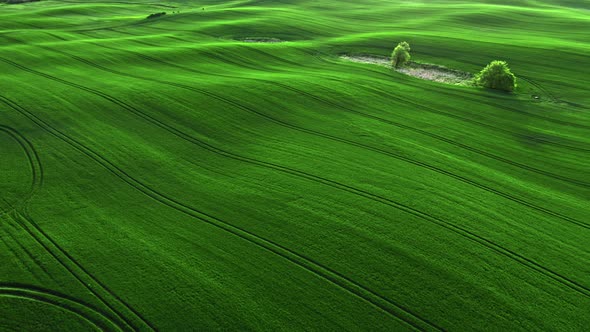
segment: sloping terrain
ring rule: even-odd
[[[303,330],[583,330],[590,326],[590,144],[590,97],[587,86],[590,75],[590,17],[584,5],[574,1],[312,1],[86,1],[46,0],[32,3],[0,4],[0,330]],[[474,73],[494,59],[508,61],[520,84],[515,94],[424,81],[382,67],[342,60],[341,54],[385,56],[402,39],[411,43],[413,59]],[[150,20],[145,17],[160,11],[168,14]]]

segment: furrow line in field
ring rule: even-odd
[[[446,112],[406,98],[386,92],[385,90],[379,90],[381,95],[406,103],[418,106],[431,113],[439,114],[448,117],[457,119],[464,122],[471,123],[513,136],[520,137],[519,133],[512,131],[467,117],[461,116],[453,112]],[[431,91],[456,98],[472,101],[484,104],[495,108],[507,110],[514,113],[523,113],[523,111],[504,105],[488,102],[481,98],[490,98],[480,94],[478,99],[461,94],[454,93],[450,92],[448,88],[438,88],[430,86],[420,85],[414,83],[412,78],[398,75],[395,79],[400,80],[404,80],[404,85]],[[538,138],[538,140],[546,144],[576,151],[589,152],[590,149],[586,148],[553,141],[548,139]],[[558,124],[586,129],[590,129],[590,126],[544,117],[530,112],[524,112],[528,115]],[[391,81],[395,78],[391,74],[387,74],[381,71],[363,68],[351,67],[355,72],[369,72],[379,74]],[[349,81],[344,81],[338,78],[326,76],[326,78],[352,85],[367,90],[369,86]],[[332,61],[331,64],[338,64]],[[306,52],[308,55],[313,53]]]
[[[388,98],[397,100],[405,104],[410,104],[428,112],[438,114],[465,122],[480,126],[508,135],[526,139],[527,137],[519,133],[466,117],[461,116],[456,113],[446,112],[409,99],[380,90],[372,88],[366,85],[360,84],[331,77],[331,80],[343,82],[349,85],[353,85],[369,92]],[[590,152],[590,149],[558,142],[540,137],[536,137],[535,140],[546,144],[570,150],[584,152]],[[298,93],[304,93],[303,91],[281,83],[260,79],[226,75],[221,74],[216,76],[240,79],[258,81],[264,81]],[[254,70],[262,69],[249,64],[237,62],[224,57],[223,61],[233,65]],[[293,63],[253,47],[247,47],[247,49],[258,53],[284,62]],[[123,52],[135,53],[139,56],[136,52],[116,48],[100,44],[92,43],[97,46]],[[138,40],[132,40],[132,42],[154,47],[160,47],[158,45]],[[108,30],[132,36],[138,36],[128,32],[119,31],[113,28]],[[167,36],[166,38],[179,40],[186,42],[190,41],[174,36]],[[484,103],[494,107],[506,107],[506,106],[484,102]],[[438,91],[447,95],[458,96],[447,92]],[[61,38],[49,32],[45,32],[57,38]],[[194,72],[204,74],[208,73],[191,70]],[[417,87],[415,84],[407,83],[411,86]],[[476,101],[472,98],[464,98],[469,100]],[[208,52],[204,52],[204,54],[213,55]],[[181,66],[174,66],[187,70]],[[509,110],[514,111],[512,108],[508,107]],[[87,35],[85,32],[80,34]],[[305,53],[312,54],[308,52],[302,51]]]
[[[437,92],[447,95],[481,103],[497,108],[507,110],[511,112],[521,113],[524,112],[533,117],[558,124],[582,128],[590,130],[590,126],[547,117],[530,112],[515,109],[508,106],[482,100],[486,96],[480,96],[477,99],[463,95],[458,95],[447,90],[448,89],[431,86],[418,85],[412,81],[410,77],[396,77],[396,79],[403,79],[405,84],[410,86]],[[543,139],[544,143],[582,151],[590,151],[590,149],[576,147],[561,143]],[[386,74],[381,71],[366,69],[354,69],[357,71],[368,71],[383,75],[391,81],[392,75]],[[537,87],[552,97],[552,99],[556,100],[553,95],[540,85],[536,84]],[[173,38],[189,43],[194,42],[189,40],[173,36],[167,36],[167,38]],[[112,31],[133,36],[139,36],[134,34],[117,30],[113,27]],[[264,53],[268,56],[274,57],[276,59],[281,59],[280,57],[277,57],[261,50],[257,50],[260,54]],[[501,131],[505,129],[496,127],[485,124],[481,123],[477,123]],[[473,120],[463,117],[459,117],[455,115],[454,117],[466,121],[473,123]],[[317,54],[323,52],[316,52],[312,54],[308,51],[302,50],[318,59]],[[438,111],[437,113],[449,116],[454,115],[451,113]],[[334,64],[338,63],[324,59],[324,57],[318,57],[323,61]],[[158,47],[159,45],[144,43],[147,45]],[[251,66],[247,66],[247,68],[254,69],[261,69]],[[518,76],[530,82],[529,79],[520,75]],[[291,63],[288,60],[282,59],[281,61]],[[473,62],[464,61],[464,62],[474,64]],[[148,28],[157,29],[154,26]],[[426,104],[421,106],[427,108]],[[299,67],[302,64],[295,64]],[[357,86],[363,86],[357,84]],[[420,52],[426,54],[425,52]]]
[[[516,79],[520,78],[534,86],[546,95],[547,95],[552,102],[556,102],[560,100],[552,93],[544,87],[538,83],[532,80],[530,77],[519,74]],[[482,66],[483,64],[478,62],[466,60],[465,59],[461,59],[458,61],[476,66]],[[420,51],[419,54],[425,54],[431,56],[436,56],[436,54],[428,52]]]
[[[75,298],[61,294],[52,290],[44,289],[29,285],[6,283],[0,283],[0,297],[5,296],[31,300],[54,306],[72,313],[81,318],[93,326],[98,330],[105,331],[125,331],[114,322],[107,316],[98,309],[87,303]]]
[[[506,110],[510,112],[520,114],[525,113],[529,116],[545,121],[566,126],[584,129],[590,129],[590,126],[573,122],[543,116],[533,112],[512,108],[512,107],[484,100],[495,98],[492,96],[486,96],[481,94],[476,97],[470,97],[464,93],[460,94],[452,92],[448,88],[442,87],[436,87],[431,84],[426,85],[417,83],[415,78],[405,75],[396,75],[395,80],[403,80],[405,85],[442,94],[456,98],[467,100],[494,107],[494,108]],[[385,73],[381,70],[370,69],[365,67],[377,67],[375,66],[354,66],[356,72],[370,72],[384,76],[391,80],[394,78],[391,74]],[[341,65],[341,62],[331,61],[332,64]]]
[[[211,96],[237,107],[241,109],[265,118],[280,125],[289,127],[293,129],[306,132],[313,135],[317,135],[344,143],[367,149],[399,159],[406,161],[415,165],[427,168],[439,173],[444,174],[459,180],[523,205],[538,211],[564,220],[579,226],[590,229],[590,225],[576,219],[548,209],[522,199],[515,196],[478,183],[469,179],[430,165],[415,160],[390,153],[386,151],[355,142],[307,129],[295,126],[273,118],[265,114],[215,95],[207,91],[179,84],[149,79],[162,84],[172,85]],[[144,80],[149,80],[146,78],[140,77],[133,75],[112,70],[103,66],[97,65],[92,62],[65,52],[55,50],[47,48],[52,51],[58,52],[99,69],[116,74]],[[248,79],[270,83],[302,94],[319,101],[337,107],[342,108],[341,106],[314,95],[289,86],[285,84],[274,82],[268,82],[265,80],[248,78]],[[173,65],[167,62],[145,55],[135,54],[145,59],[167,65]],[[175,67],[197,73],[202,73],[202,72],[174,64]],[[403,125],[405,129],[410,128],[414,131],[422,131],[415,128]],[[100,45],[106,48],[122,51],[116,48]],[[345,110],[353,112],[359,112],[346,107]],[[374,117],[368,114],[362,113],[363,115]],[[382,121],[389,121],[377,117]],[[396,123],[398,127],[402,124]],[[439,139],[447,139],[443,137]]]
[[[16,221],[31,237],[34,240],[76,279],[80,283],[115,315],[109,318],[112,321],[123,330],[134,331],[142,330],[132,322],[113,306],[105,297],[112,297],[117,299],[122,302],[119,297],[109,290],[106,286],[93,276],[69,254],[55,243],[50,237],[41,230],[22,212],[12,211],[12,219]],[[97,285],[100,287],[92,287],[92,284]],[[105,313],[104,316],[111,316]],[[50,248],[50,244],[54,249]],[[102,292],[107,294],[100,294]]]
[[[584,286],[575,281],[541,265],[536,262],[480,236],[460,226],[447,222],[414,209],[410,207],[381,196],[331,180],[287,167],[275,164],[237,155],[220,149],[197,139],[181,131],[174,127],[170,126],[139,110],[111,96],[104,97],[102,92],[97,95],[117,104],[127,110],[184,140],[191,142],[214,153],[236,160],[254,164],[297,176],[338,189],[396,208],[457,233],[475,242],[482,244],[490,249],[516,261],[521,263],[526,262],[524,265],[544,274],[549,277],[578,292],[583,295],[590,297],[590,290]],[[195,90],[232,103],[237,107],[243,107],[243,106],[211,93],[207,91],[202,91],[195,88],[178,85],[181,87]],[[85,87],[84,91],[97,91]],[[70,82],[68,85],[77,86]],[[7,59],[0,58],[3,62]]]
[[[519,78],[525,81],[534,86],[538,89],[543,93],[549,97],[552,102],[559,102],[560,100],[552,93],[540,84],[535,81],[527,76],[520,75],[516,78]]]
[[[278,120],[263,113],[202,89],[196,88],[182,84],[142,77],[110,69],[69,53],[57,50],[49,49],[51,51],[57,52],[93,67],[118,75],[149,81],[190,90],[222,101],[235,107],[262,117],[280,125],[287,127],[313,135],[319,136],[383,154],[420,166],[451,177],[513,201],[543,213],[560,218],[574,224],[585,228],[590,229],[590,225],[578,220],[540,206],[517,197],[478,183],[474,181],[434,166],[405,157],[391,153],[362,144],[326,134],[292,125],[283,121]],[[285,84],[274,82],[275,85],[291,90],[335,107],[344,108],[344,110],[351,112],[360,113],[364,116],[373,118],[374,116],[348,108],[345,108],[320,97],[291,87]],[[414,131],[429,135],[436,135],[425,131],[395,122],[383,119],[379,117],[374,117],[388,123],[393,124],[404,129],[410,128]],[[437,139],[446,141],[447,139],[436,134]],[[477,149],[482,155],[487,152]],[[145,56],[144,59],[152,59],[151,57]],[[471,149],[471,147],[465,145],[466,149]],[[454,141],[452,143],[463,144]],[[258,81],[267,82],[264,80],[256,80]]]
[[[467,123],[471,123],[483,127],[488,128],[495,131],[503,133],[510,137],[522,137],[522,135],[516,132],[498,127],[484,122],[474,120],[467,117],[460,116],[455,113],[443,111],[439,109],[424,105],[400,96],[389,93],[382,90],[378,90],[371,87],[365,86],[364,89],[387,98],[395,99],[401,102],[413,105],[429,112],[442,115],[446,117],[453,118]],[[548,139],[540,138],[536,139],[544,144],[575,151],[586,152],[590,152],[590,149],[582,147],[556,142]]]
[[[568,183],[587,188],[590,188],[590,183],[585,181],[580,180],[564,176],[550,172],[505,158],[484,150],[470,146],[428,131],[406,125],[399,122],[387,119],[353,109],[303,91],[300,92],[309,97],[343,110],[360,115],[364,117],[373,119],[377,121],[391,125],[427,136],[460,148],[464,149],[518,168],[522,169]],[[395,98],[405,103],[414,104],[413,102],[399,97],[390,96],[389,98]],[[382,93],[382,91],[369,87],[363,87],[368,90],[371,90],[375,93]],[[419,104],[415,104],[418,107],[425,107]]]
[[[81,312],[75,308],[62,304],[57,301],[53,301],[44,297],[40,295],[35,294],[20,290],[4,289],[0,288],[0,298],[9,298],[35,302],[45,305],[52,306],[64,311],[69,312],[80,318],[84,321],[89,325],[92,326],[92,330],[103,331],[107,331],[107,330],[99,326],[97,322],[88,317],[82,312]]]
[[[12,211],[7,215],[6,230],[6,234],[20,249],[20,251],[25,253],[26,257],[20,256],[22,255],[17,256],[26,266],[25,261],[28,257],[29,262],[39,267],[45,275],[49,277],[55,281],[52,275],[36,256],[21,242],[22,240],[18,233],[19,227],[13,223],[14,219],[13,219],[10,214]],[[40,282],[45,279],[36,273],[35,269],[27,267],[27,270]],[[4,244],[8,245],[7,243]]]
[[[82,280],[82,277],[74,272],[70,266],[58,257],[58,255],[42,242],[39,237],[35,236],[26,226],[19,222],[19,225],[32,236],[35,241],[37,242],[62,265],[77,279],[86,287],[116,314],[120,316],[124,322],[134,329],[133,325],[129,324],[121,314],[114,309],[106,300],[93,290],[88,287],[86,282]],[[84,273],[86,273],[87,277],[93,280],[101,286],[106,292],[120,301],[123,305],[128,306],[120,298],[109,290],[105,285],[101,283],[83,268],[83,266],[71,258],[68,253],[63,250],[54,242],[50,238],[46,237],[46,240],[50,241],[67,257],[69,257],[71,262]],[[13,109],[18,111],[16,107],[20,107],[15,103],[0,95],[0,100]],[[20,205],[12,207],[7,214],[17,213],[17,211],[21,206],[27,207],[24,203]],[[12,220],[18,221],[16,217]],[[133,308],[128,308],[133,312]],[[149,326],[154,330],[154,327]],[[21,111],[20,113],[24,115]]]
[[[229,232],[280,256],[359,297],[384,311],[409,324],[419,330],[443,330],[432,323],[418,316],[403,306],[394,302],[363,286],[334,270],[329,268],[314,260],[293,251],[277,243],[259,236],[244,229],[200,211],[157,191],[134,178],[117,166],[91,149],[75,140],[64,133],[56,129],[35,115],[14,102],[0,96],[0,100],[8,101],[15,111],[20,113],[51,134],[97,162],[127,184],[155,200],[176,210]],[[38,227],[39,232],[43,231]]]
[[[158,31],[177,32],[187,32],[210,36],[210,35],[202,32],[197,29],[195,30],[178,29],[172,28],[166,28],[159,26],[158,27],[151,25],[144,25],[143,28],[150,29]],[[306,30],[296,26],[290,26],[285,30],[289,30],[292,31],[297,30],[308,36],[312,36],[316,35],[312,31]],[[218,38],[220,37],[216,37],[214,38]]]
[[[522,135],[515,132],[486,123],[467,118],[451,112],[447,112],[424,105],[408,99],[366,86],[347,81],[345,82],[335,78],[330,79],[343,82],[349,85],[354,85],[366,90],[373,92],[390,99],[395,99],[402,103],[416,106],[431,113],[439,114],[448,117],[453,118],[487,128],[504,134],[511,137],[514,136],[520,137]],[[303,91],[284,84],[267,80],[219,74],[215,74],[216,76],[239,79],[265,82],[279,86],[297,93],[304,94],[312,98],[322,102],[330,102],[325,99],[313,95]],[[543,143],[566,149],[585,152],[590,151],[590,149],[578,147],[541,138],[536,138]],[[239,63],[224,57],[223,61],[241,67],[257,70],[262,69],[243,63]],[[139,53],[127,50],[115,48],[100,44],[92,43],[98,47],[110,49],[123,52],[134,53],[138,56],[146,58]],[[212,75],[201,71],[187,69],[186,67],[176,65],[175,67],[201,74]],[[139,43],[150,46],[159,47],[157,45],[141,41],[133,40],[133,42]],[[114,31],[130,35],[134,35],[131,34],[112,29]],[[160,61],[160,63],[171,65],[170,63]],[[258,49],[257,52],[267,53]],[[331,104],[336,107],[340,107],[340,105]],[[247,48],[251,50],[255,48]],[[550,172],[546,173],[555,174]]]
[[[0,244],[4,244],[13,258],[12,262],[19,266],[23,270],[29,272],[32,277],[38,282],[42,282],[43,276],[37,273],[35,269],[31,267],[31,261],[27,261],[27,257],[23,257],[22,252],[23,250],[28,255],[28,251],[26,251],[20,242],[17,242],[16,238],[9,229],[11,227],[7,224],[11,219],[8,211],[4,216],[0,216],[0,230],[4,229],[4,232],[0,233]],[[32,259],[32,257],[28,256],[29,259]],[[11,241],[7,240],[11,238]],[[19,247],[21,251],[18,250]],[[3,199],[5,202],[7,201]]]
[[[501,133],[512,136],[520,137],[520,134],[510,130],[466,117],[463,117],[455,113],[447,112],[392,94],[380,91],[382,96],[396,99],[401,102],[417,106],[426,111],[452,118],[465,122],[488,128]],[[571,150],[586,152],[590,152],[590,149],[566,144],[542,138],[535,138],[545,144]],[[283,62],[293,65],[301,65],[279,57],[253,47],[247,47],[247,49]],[[504,109],[514,112],[520,112],[508,106],[483,101],[480,99],[476,99],[460,96],[460,98],[483,103],[493,107]],[[241,67],[248,68],[254,70],[261,70],[261,68],[252,65],[236,62],[230,59],[224,58],[223,61]],[[459,97],[458,95],[440,89],[428,87],[427,89],[455,97]],[[265,81],[267,80],[251,78],[242,78],[237,76],[223,75],[215,75],[224,77]],[[159,45],[137,40],[132,40],[133,42],[155,47],[159,47]],[[353,85],[366,90],[367,86],[348,81],[344,82],[349,85]],[[94,45],[124,52],[128,50],[114,48],[99,44],[93,43]],[[188,43],[192,41],[173,36],[166,36],[166,38],[179,40]],[[137,37],[138,35],[114,29],[110,30],[119,33]],[[578,124],[573,124],[569,122],[564,122],[560,120],[552,119],[553,122],[560,121],[565,125],[572,126],[570,125],[578,126]],[[273,84],[284,87],[291,90],[303,91],[274,82]],[[308,51],[302,50],[303,52],[317,57],[317,54],[313,54]],[[405,84],[415,87],[419,87],[415,84],[407,82]],[[199,72],[202,74],[209,74],[211,73]],[[386,76],[391,80],[392,76]],[[546,120],[551,118],[543,117]],[[537,117],[539,115],[532,115]]]
[[[43,183],[43,167],[38,153],[33,144],[23,135],[18,130],[4,125],[0,125],[0,131],[4,132],[14,139],[21,147],[27,158],[32,176],[30,192],[26,194],[18,204],[18,206],[22,205],[34,196],[40,189]]]

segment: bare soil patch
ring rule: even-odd
[[[426,80],[455,85],[470,86],[474,85],[473,82],[473,75],[470,73],[452,69],[442,66],[434,64],[411,62],[406,66],[401,68],[393,68],[389,58],[369,55],[357,55],[353,56],[349,55],[343,55],[341,58],[348,61],[377,65],[393,69],[403,74]]]
[[[282,40],[277,38],[265,37],[245,37],[247,38],[235,39],[242,42],[255,43],[279,43],[286,42]]]
[[[364,63],[377,65],[385,67],[392,68],[390,59],[386,57],[381,57],[365,55],[359,55],[353,56],[347,55],[343,55],[339,58],[341,58],[348,61],[359,63]]]

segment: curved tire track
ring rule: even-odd
[[[474,120],[468,117],[463,117],[455,113],[443,111],[396,95],[373,89],[372,92],[379,91],[379,95],[384,96],[390,99],[394,99],[402,103],[416,106],[423,110],[480,126],[511,136],[520,136],[519,133],[486,123]],[[273,82],[268,80],[216,74],[216,76],[264,82],[270,83],[298,93],[304,94],[304,91],[277,82]],[[590,149],[557,142],[547,139],[539,138],[538,140],[545,144],[575,151],[590,152]],[[487,102],[469,97],[461,96],[460,98],[466,99],[497,108],[504,109],[513,112],[523,112],[504,105]],[[419,86],[410,82],[405,82],[406,85],[417,87],[454,97],[460,97],[456,94],[450,93],[447,91],[435,88]],[[294,63],[263,51],[253,47],[248,47],[248,50],[253,51],[265,56],[293,65]],[[579,127],[579,124],[544,117],[528,112],[526,112],[534,117],[541,118],[547,121],[551,120],[552,122],[564,125]],[[239,67],[245,67],[254,70],[259,70],[262,68],[251,65],[237,62],[230,59],[224,58],[223,61]],[[139,56],[136,52],[110,47],[104,45],[93,43],[95,46],[125,52],[135,53]],[[338,80],[338,81],[367,90],[367,86],[347,81]],[[318,57],[318,53],[308,52],[301,50],[301,51],[321,60],[328,63],[334,63],[326,60],[322,57]],[[142,44],[148,46],[157,47],[161,46],[154,44],[138,40],[132,40],[133,42]],[[188,43],[192,41],[173,36],[167,36],[167,38],[177,40]],[[114,29],[109,30],[119,33],[137,37],[137,35],[127,32]],[[188,69],[197,73],[204,74],[211,74],[203,72]],[[371,72],[386,75],[380,72],[369,70]],[[187,67],[176,66],[177,67],[187,69]],[[518,76],[528,81],[531,81],[521,76]],[[391,75],[386,77],[391,80]],[[335,80],[332,76],[330,79]],[[209,53],[204,53],[211,56]]]
[[[437,225],[462,236],[487,248],[492,251],[502,255],[534,270],[568,287],[585,296],[590,297],[590,288],[583,285],[540,264],[490,240],[486,239],[463,227],[443,220],[403,204],[378,195],[331,180],[275,164],[261,161],[251,158],[239,156],[217,148],[207,143],[201,141],[175,128],[165,124],[129,105],[123,102],[96,90],[82,86],[82,90],[91,92],[118,105],[182,139],[193,143],[214,153],[236,160],[272,169],[289,174],[351,193],[400,210]],[[77,84],[37,72],[43,76],[47,76],[68,85],[79,87]],[[31,113],[19,107],[21,112]],[[166,198],[178,204],[180,203],[170,198]],[[236,107],[244,107],[240,105]]]
[[[0,297],[10,297],[34,301],[50,305],[69,312],[83,319],[98,330],[105,331],[125,331],[113,321],[109,317],[93,306],[77,299],[61,294],[57,292],[29,285],[4,283],[0,283]]]
[[[590,225],[584,222],[529,202],[525,200],[482,184],[438,167],[397,154],[331,135],[297,126],[278,120],[263,113],[237,103],[226,98],[209,92],[204,90],[180,84],[141,77],[135,75],[124,73],[101,66],[82,58],[64,52],[51,49],[49,50],[60,53],[93,67],[119,75],[178,87],[209,96],[216,99],[248,112],[264,118],[281,126],[316,136],[365,149],[403,161],[450,177],[473,186],[548,215],[556,217],[586,229],[590,229]],[[328,103],[335,107],[339,106],[324,99],[281,83],[273,83],[276,85],[304,95],[310,98],[316,99],[321,102]],[[142,56],[142,58],[152,61],[156,61],[167,65],[167,63],[148,56]],[[346,111],[356,112],[347,108]],[[403,125],[404,130],[409,126]],[[173,67],[185,68],[177,65]],[[382,121],[389,121],[384,119],[378,118]],[[401,127],[401,124],[397,123],[395,124]],[[195,70],[196,73],[203,73]],[[420,129],[413,128],[415,131]],[[441,139],[447,139],[441,136]],[[261,81],[267,82],[264,80],[256,80]],[[373,116],[366,114],[365,116]]]
[[[482,98],[491,99],[495,97],[490,96],[480,95],[476,98],[467,96],[468,95],[454,93],[444,88],[440,88],[430,85],[420,85],[414,82],[415,79],[410,77],[404,77],[404,75],[398,75],[396,79],[403,79],[405,85],[411,86],[419,89],[433,91],[445,95],[453,97],[472,101],[494,107],[495,108],[506,110],[510,112],[519,114],[526,113],[528,116],[536,118],[549,122],[566,126],[584,129],[590,129],[590,126],[573,122],[566,121],[543,116],[536,113],[514,108],[504,105],[482,100]],[[353,67],[355,71],[361,72],[363,71],[381,75],[389,79],[393,76],[384,72],[367,68]],[[462,62],[480,66],[482,64],[462,60]],[[339,63],[331,60],[331,63],[336,65]],[[418,52],[424,54],[429,54],[424,52]]]
[[[162,194],[131,176],[123,170],[97,153],[42,120],[32,113],[4,97],[0,96],[0,100],[4,102],[49,133],[95,161],[107,170],[126,183],[140,192],[161,203],[182,213],[223,230],[241,238],[257,246],[270,251],[292,262],[301,267],[362,299],[389,314],[405,322],[416,329],[424,331],[441,331],[442,329],[425,319],[418,316],[402,305],[396,303],[363,286],[334,270],[312,259],[297,253],[277,243],[262,237],[184,204],[169,196]],[[29,219],[28,220],[39,232],[43,231]],[[55,246],[57,244],[47,237]]]
[[[41,163],[39,155],[33,144],[23,135],[20,132],[13,128],[5,125],[0,125],[0,132],[4,132],[16,141],[20,146],[24,152],[28,161],[31,170],[32,178],[31,187],[28,194],[27,194],[18,202],[16,207],[22,206],[24,204],[34,196],[41,188],[43,181],[43,167]],[[5,214],[9,213],[10,211],[0,212],[0,217]]]
[[[517,77],[527,82],[535,87],[544,94],[549,97],[549,99],[553,102],[558,102],[560,101],[556,96],[541,85],[527,76],[520,75]]]
[[[63,249],[36,224],[28,215],[25,208],[22,212],[13,211],[11,214],[12,219],[24,230],[59,263],[79,282],[102,303],[114,314],[108,317],[124,330],[129,331],[149,330],[153,331],[157,330],[137,312],[105,285],[91,274],[66,251]],[[125,310],[129,311],[131,315],[135,316],[139,322],[134,322],[121,312]],[[117,309],[111,302],[120,303],[124,308]],[[94,287],[89,286],[94,285]]]
[[[15,209],[10,209],[12,210],[6,213],[7,218],[0,218],[4,223],[0,226],[6,225],[3,237],[12,239],[12,242],[18,246],[18,248],[11,248],[7,241],[3,241],[5,244],[13,254],[16,259],[20,260],[30,274],[38,281],[42,281],[47,276],[56,282],[56,280],[44,264],[40,261],[39,257],[29,250],[26,245],[23,244],[23,240],[19,233],[20,226],[10,221],[13,221],[10,215]],[[45,275],[39,275],[37,270],[33,267],[35,264]],[[18,250],[26,255],[25,257],[16,252]],[[2,198],[9,206],[11,204],[6,200]]]
[[[269,83],[308,97],[333,107],[400,128],[404,129],[439,140],[456,147],[470,151],[509,165],[558,180],[584,187],[590,188],[590,182],[582,181],[550,172],[528,165],[520,163],[514,161],[474,147],[416,128],[397,122],[359,111],[333,102],[302,90],[297,89],[285,84],[269,81],[263,79],[245,78],[228,75],[216,75],[222,77],[234,78]],[[374,88],[356,84],[360,87],[375,94],[391,99],[395,99],[401,103],[413,105],[429,112],[453,118],[487,128],[510,135],[517,135],[516,133],[451,113],[439,110]],[[192,70],[131,51],[119,49],[94,43],[93,44],[99,47],[125,52],[132,53],[147,60],[154,61],[164,64],[200,74],[209,74],[196,70]],[[148,80],[163,84],[177,84],[137,76],[125,73],[118,72],[95,64],[87,60],[82,60],[87,64],[116,74],[144,80]],[[573,150],[586,152],[590,150],[585,148],[576,147],[548,140],[540,139],[543,143]],[[234,65],[243,67],[245,65],[228,59],[223,60]],[[72,55],[52,49],[49,50],[64,54],[69,57],[73,57]],[[141,42],[142,44],[157,46],[152,44]],[[332,80],[343,82],[342,80],[331,78]],[[353,84],[349,82],[344,82],[347,84]]]
[[[523,113],[523,111],[508,106],[481,100],[481,98],[475,98],[450,92],[446,89],[429,86],[418,85],[407,78],[403,80],[406,85],[439,93],[457,98],[465,99],[512,112],[519,113]],[[525,112],[528,115],[550,122],[558,124],[586,129],[590,129],[590,126],[577,123],[571,122],[545,117],[535,113]],[[476,122],[469,118],[459,116],[455,114],[436,110],[436,113],[448,116],[468,122],[474,123],[502,132],[510,132],[504,129],[480,122]],[[333,61],[326,60],[325,57],[332,58],[331,55],[320,52],[307,52],[303,49],[302,51],[325,63],[338,64]],[[546,144],[558,146],[568,149],[583,151],[590,151],[590,149],[581,148],[547,140],[542,140]],[[261,50],[250,47],[249,50],[253,50],[265,56],[271,57],[289,64],[295,64],[292,62],[275,56]],[[372,70],[353,67],[355,71],[367,71],[381,75],[391,80],[392,76],[381,71]],[[551,100],[557,100],[555,96],[538,84],[534,83],[527,77],[519,76],[536,86],[545,93],[551,96]],[[404,99],[403,101],[425,108],[429,111],[435,110],[423,104],[419,104],[413,101]],[[174,36],[167,36],[167,38],[173,39],[189,43],[193,42],[192,41]],[[109,30],[128,35],[137,37],[138,35],[117,30],[116,27]],[[158,47],[161,45],[152,44],[145,42],[133,40],[133,42],[143,43],[145,45]],[[244,66],[254,70],[260,70],[260,67],[248,66]],[[233,64],[243,66],[243,64],[239,64],[231,61],[227,61]],[[462,62],[479,65],[481,65],[476,63],[467,61]],[[361,85],[355,84],[358,87],[365,88]],[[345,82],[349,85],[354,83],[349,82]],[[511,132],[514,136],[519,134]],[[321,58],[319,54],[325,55]],[[427,54],[424,51],[419,53]],[[213,38],[216,37],[208,35]]]

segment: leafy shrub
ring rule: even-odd
[[[488,88],[512,92],[517,87],[516,78],[509,68],[507,63],[504,61],[500,61],[496,60],[487,65],[481,72],[476,75],[475,79],[475,83],[480,86]]]
[[[402,46],[408,53],[411,51],[410,45],[407,42],[403,41],[398,44],[398,46]]]
[[[398,68],[408,63],[409,62],[411,57],[409,52],[411,51],[410,47],[408,43],[404,41],[405,42],[400,42],[394,49],[391,57],[392,65],[396,68]]]

